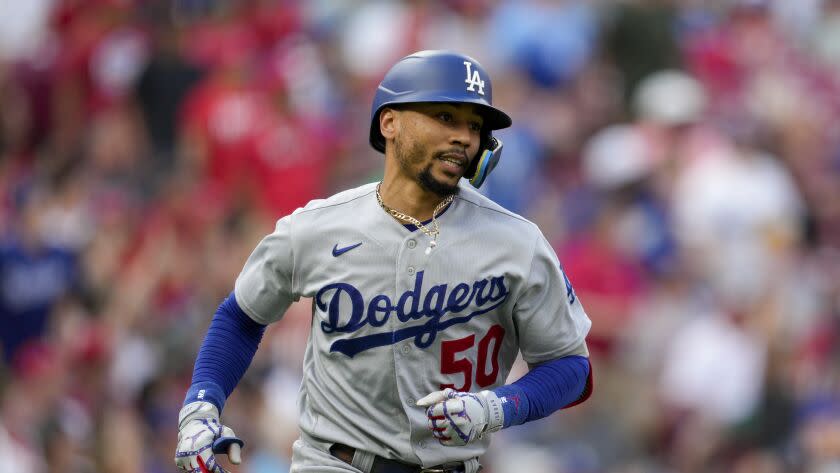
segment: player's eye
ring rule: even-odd
[[[481,123],[476,121],[472,121],[469,123],[471,131],[480,132],[482,127]]]
[[[453,115],[449,112],[442,111],[444,112],[439,112],[437,115],[440,120],[448,123],[453,121]]]

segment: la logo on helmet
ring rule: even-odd
[[[478,70],[472,71],[472,63],[468,61],[464,61],[466,68],[466,78],[465,83],[468,83],[467,91],[475,92],[474,87],[478,87],[478,92],[480,95],[484,95],[484,90],[483,90],[485,82],[481,78]]]

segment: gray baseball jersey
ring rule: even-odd
[[[234,287],[239,306],[256,321],[265,325],[280,319],[290,304],[302,297],[312,297],[312,328],[305,355],[299,402],[302,434],[326,441],[341,443],[389,458],[428,466],[480,456],[487,448],[489,437],[461,447],[441,446],[429,431],[424,409],[415,405],[417,399],[445,387],[474,392],[503,385],[519,350],[529,364],[565,356],[582,345],[591,324],[562,270],[556,255],[535,224],[502,208],[465,184],[449,208],[438,217],[440,232],[435,250],[426,254],[429,238],[419,230],[412,232],[377,205],[375,182],[314,202],[279,220],[273,233],[265,237],[251,254]]]

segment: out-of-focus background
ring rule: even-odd
[[[635,1],[529,0],[358,1],[226,0],[1,0],[0,7],[0,460],[2,473],[172,473],[177,416],[203,333],[253,247],[278,218],[308,201],[379,178],[383,159],[367,143],[371,97],[386,68],[408,52],[430,48],[454,48],[477,58],[492,75],[495,103],[514,117],[514,127],[497,133],[505,142],[504,159],[486,184],[486,193],[507,208],[537,222],[554,246],[594,324],[590,339],[596,391],[587,404],[496,435],[484,462],[486,472],[573,473],[837,473],[840,465],[840,0],[639,0]],[[241,473],[285,472],[296,433],[295,402],[309,318],[306,300],[268,331],[251,369],[226,406],[224,418],[247,442]]]

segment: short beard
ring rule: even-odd
[[[416,176],[416,180],[422,189],[433,193],[442,198],[458,193],[458,185],[450,185],[439,181],[434,178],[431,173],[431,163]],[[418,143],[413,143],[406,145],[402,140],[398,139],[395,142],[395,156],[400,166],[407,174],[411,174],[411,165],[412,161],[418,161],[422,158],[423,150]]]
[[[417,181],[423,189],[434,193],[440,197],[444,198],[457,193],[459,188],[458,185],[450,185],[439,181],[433,178],[431,174],[431,164],[421,171],[417,177]]]

